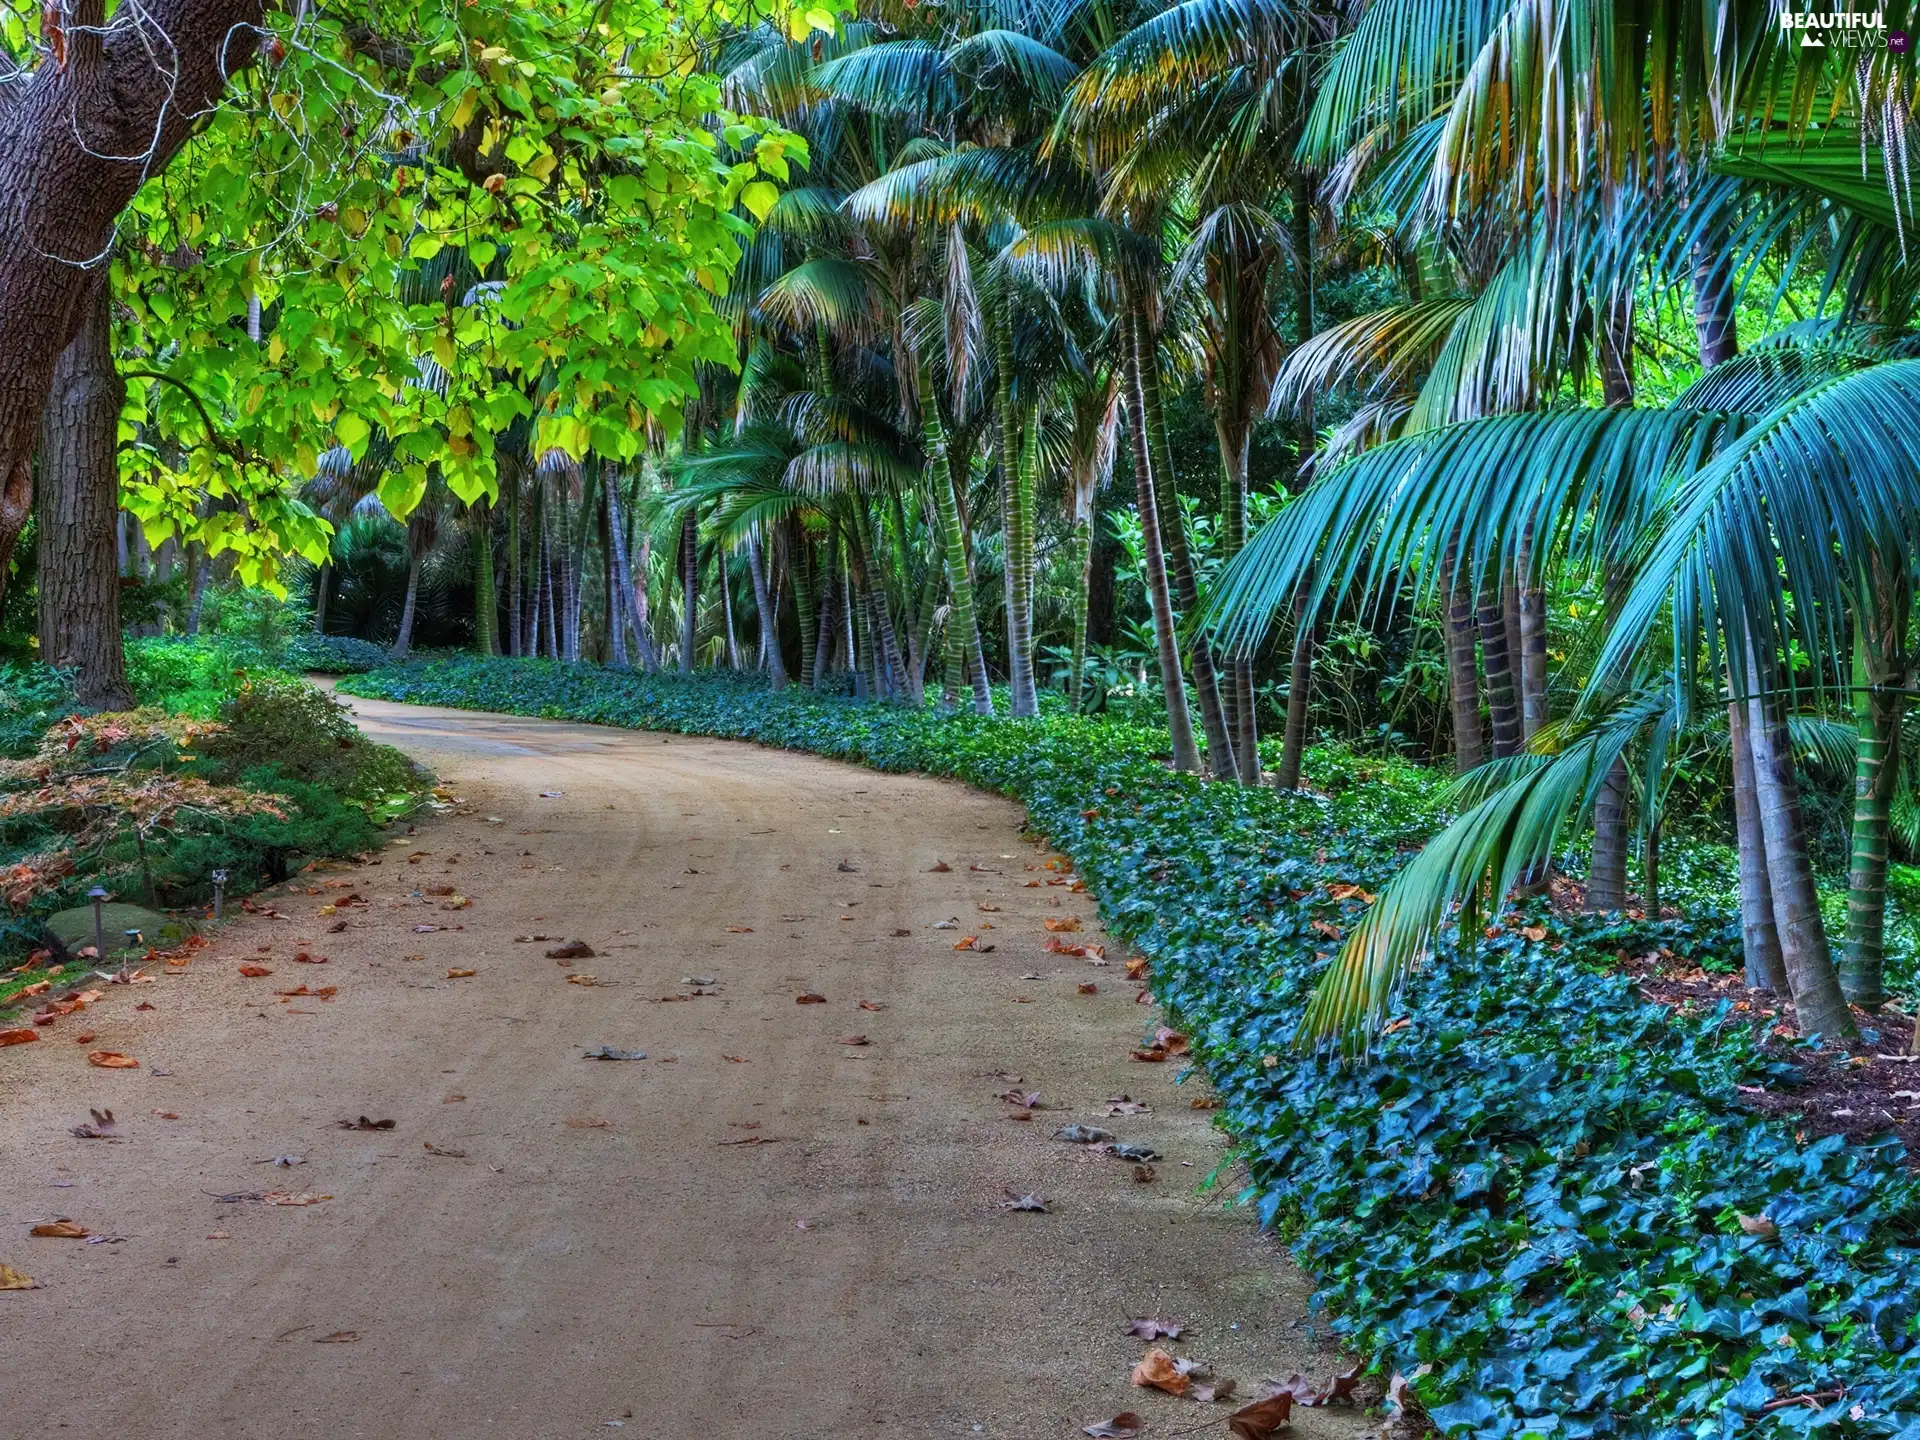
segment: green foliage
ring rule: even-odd
[[[201,745],[207,754],[250,784],[263,772],[319,787],[352,801],[373,802],[417,788],[417,770],[397,749],[368,742],[355,728],[346,710],[328,696],[301,681],[269,676],[246,683],[221,709],[223,728],[209,735]],[[273,789],[271,782],[255,788]]]
[[[1073,856],[1112,931],[1152,958],[1154,996],[1188,1029],[1252,1179],[1243,1198],[1292,1243],[1348,1344],[1383,1369],[1431,1367],[1414,1385],[1449,1435],[1900,1435],[1920,1425],[1920,1351],[1914,1350],[1920,1191],[1898,1144],[1849,1147],[1836,1137],[1811,1143],[1743,1108],[1735,1085],[1793,1078],[1731,1011],[1690,1018],[1648,1004],[1605,966],[1618,946],[1657,936],[1700,958],[1734,956],[1738,937],[1721,916],[1691,927],[1579,924],[1528,934],[1503,928],[1474,965],[1454,963],[1450,946],[1412,977],[1394,1012],[1403,1020],[1357,1063],[1291,1053],[1296,1018],[1333,952],[1322,926],[1351,927],[1367,906],[1347,885],[1377,889],[1436,823],[1435,787],[1417,767],[1340,752],[1310,755],[1308,775],[1331,793],[1294,795],[1202,783],[1165,769],[1156,731],[1053,714],[1012,723],[768,693],[743,680],[652,678],[546,663],[455,659],[350,680],[359,694],[752,740],[897,770],[943,774],[1013,795],[1027,805],[1032,827]],[[1776,1237],[1747,1235],[1739,1215],[1771,1219]],[[1787,1395],[1821,1395],[1813,1404],[1769,1405]]]
[[[0,756],[12,758],[32,754],[45,730],[59,718],[72,712],[76,703],[71,685],[66,676],[38,663],[0,662]]]

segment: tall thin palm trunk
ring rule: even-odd
[[[927,485],[934,502],[950,604],[947,625],[947,661],[942,704],[956,706],[967,669],[967,652],[976,630],[975,597],[966,532],[959,513],[966,475],[964,457],[957,457],[945,430],[930,365],[922,358],[919,369],[924,445],[931,469]],[[975,666],[974,705],[976,713],[992,715],[994,706],[984,671]]]
[[[1534,531],[1531,523],[1523,530],[1515,565],[1519,647],[1517,656],[1523,740],[1530,740],[1548,721],[1546,595],[1534,552]]]
[[[1074,604],[1074,632],[1070,660],[1068,693],[1070,702],[1077,713],[1082,707],[1087,649],[1088,615],[1092,561],[1092,534],[1095,522],[1093,514],[1076,521],[1073,532],[1072,551],[1076,581]]]
[[[1480,715],[1479,674],[1475,650],[1473,605],[1470,584],[1458,573],[1457,542],[1449,545],[1443,565],[1441,588],[1446,608],[1446,643],[1455,765],[1456,773],[1464,774],[1485,763],[1486,753]]]
[[[1151,481],[1172,594],[1180,615],[1192,615],[1198,610],[1198,595],[1183,513],[1178,500],[1170,448],[1165,429],[1157,344],[1141,303],[1133,306],[1133,380],[1137,390],[1151,464]],[[1238,775],[1210,645],[1204,634],[1195,634],[1188,651],[1208,754],[1208,763],[1215,777],[1223,779]]]
[[[680,630],[680,648],[679,669],[684,674],[693,673],[697,635],[697,610],[699,597],[697,528],[694,514],[689,510],[683,516],[680,529],[678,558],[682,608]]]
[[[780,533],[779,540],[785,548],[785,571],[793,591],[800,643],[800,664],[797,679],[802,685],[817,686],[816,656],[819,637],[812,547],[796,519],[789,518]]]
[[[824,690],[829,672],[832,650],[840,629],[840,595],[836,576],[830,569],[822,581],[810,683],[816,691]]]
[[[1855,795],[1851,834],[1846,944],[1839,974],[1848,1001],[1871,1010],[1884,1003],[1885,918],[1890,809],[1898,775],[1900,730],[1905,701],[1905,632],[1911,601],[1902,574],[1897,580],[1890,566],[1876,563],[1872,568],[1871,608],[1856,620],[1854,678],[1857,725]]]
[[[478,654],[490,656],[498,653],[497,626],[497,601],[492,543],[492,512],[483,500],[469,510],[469,532],[473,555],[475,591],[475,643]]]
[[[1784,998],[1791,994],[1780,946],[1769,877],[1765,837],[1761,822],[1753,751],[1751,743],[1749,705],[1737,696],[1727,705],[1731,753],[1745,980],[1753,988],[1771,990]]]
[[[995,361],[998,374],[999,470],[1003,525],[1005,536],[1004,577],[1010,685],[1010,710],[1014,718],[1029,718],[1039,713],[1032,652],[1032,610],[1035,513],[1033,465],[1029,425],[1014,400],[1012,333],[1014,318],[1012,300],[1004,299],[994,322]]]
[[[1287,706],[1283,731],[1281,760],[1275,783],[1282,789],[1299,789],[1310,722],[1314,633],[1318,616],[1308,617],[1299,598],[1295,605],[1295,626],[1290,657]],[[1317,331],[1312,210],[1314,186],[1311,174],[1296,167],[1289,176],[1289,228],[1292,256],[1295,346],[1306,343]],[[1296,406],[1296,463],[1292,488],[1296,494],[1306,487],[1311,460],[1317,449],[1317,429],[1312,395],[1304,395]]]
[[[784,660],[780,650],[777,613],[768,579],[766,564],[758,528],[748,533],[748,554],[750,575],[754,590],[763,661],[775,690],[785,689],[788,681]]]
[[[410,554],[405,597],[397,635],[392,654],[395,659],[403,660],[409,657],[416,613],[418,586],[423,556],[415,549]]]
[[[1505,611],[1498,592],[1490,580],[1482,586],[1478,604],[1478,622],[1492,725],[1493,741],[1492,752],[1495,758],[1509,757],[1519,752],[1521,740],[1520,706],[1514,688]]]
[[[1222,413],[1216,420],[1216,434],[1222,462],[1222,556],[1228,560],[1242,548],[1246,539],[1248,491],[1248,464],[1251,430],[1246,413],[1225,413],[1232,400],[1221,398]],[[1232,748],[1236,759],[1236,777],[1243,785],[1258,785],[1261,779],[1253,685],[1252,657],[1229,658],[1225,668],[1225,701]],[[1084,631],[1084,600],[1087,584],[1083,575],[1082,586],[1081,627]],[[1083,566],[1090,558],[1090,551],[1083,554]]]
[[[1784,711],[1776,695],[1755,693],[1748,702],[1757,796],[1769,862],[1769,877],[1782,955],[1801,1032],[1844,1041],[1858,1035],[1833,963],[1818,902],[1817,888],[1807,841]],[[1757,688],[1756,666],[1749,664],[1749,683]]]
[[[505,468],[502,491],[507,517],[507,627],[509,656],[518,657],[525,653],[523,625],[524,581],[522,559],[522,547],[520,465],[515,463]]]
[[[1195,744],[1178,652],[1175,625],[1147,444],[1136,393],[1129,403],[1128,429],[1133,440],[1137,506],[1141,528],[1142,567],[1154,628],[1158,663],[1165,694],[1174,770],[1199,773],[1200,759]]]

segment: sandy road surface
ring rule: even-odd
[[[1042,951],[1044,917],[1093,914],[1085,897],[1053,884],[1011,804],[933,779],[890,777],[756,747],[359,702],[363,727],[431,764],[465,803],[369,865],[311,872],[262,915],[225,928],[183,974],[125,990],[0,1056],[0,1258],[43,1282],[39,1290],[0,1294],[0,1347],[9,1369],[0,1435],[102,1437],[754,1437],[1056,1437],[1127,1408],[1146,1414],[1150,1434],[1225,1434],[1224,1413],[1130,1388],[1126,1373],[1145,1347],[1121,1333],[1128,1315],[1158,1315],[1194,1326],[1178,1346],[1242,1381],[1335,1368],[1301,1321],[1304,1283],[1247,1222],[1194,1193],[1221,1149],[1173,1066],[1128,1061],[1151,1018],[1121,970]],[[1155,1180],[1050,1135],[1077,1120],[1165,1152]],[[28,1238],[31,1223],[64,1215],[123,1243]],[[526,934],[583,938],[600,953],[565,969]],[[1305,1437],[1358,1434],[1358,1416],[1317,1410],[1296,1422]],[[72,1138],[90,1105],[114,1109],[124,1140]],[[1009,1076],[1061,1108],[1010,1123]],[[276,1189],[332,1196],[304,1208],[214,1198]],[[1003,1212],[1006,1190],[1045,1195],[1052,1214]],[[96,1046],[135,1054],[138,1071],[87,1067]],[[645,1062],[588,1062],[584,1046],[644,1049]],[[1103,1101],[1124,1091],[1153,1111],[1109,1119]],[[342,1131],[338,1118],[394,1119],[389,1132]],[[473,902],[461,911],[421,892],[449,883]],[[317,911],[353,892],[343,934]],[[301,984],[339,988],[325,1001],[274,994]],[[717,993],[683,1000],[685,977],[717,980]],[[978,934],[992,953],[956,953],[956,934]]]

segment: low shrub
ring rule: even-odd
[[[1437,785],[1417,771],[1325,752],[1309,756],[1309,778],[1346,776],[1329,794],[1290,795],[1205,784],[1165,769],[1157,732],[1056,714],[1016,723],[770,693],[744,680],[653,678],[546,662],[452,659],[364,675],[341,688],[384,698],[753,740],[890,769],[946,774],[1023,800],[1033,827],[1074,858],[1112,931],[1151,958],[1153,994],[1188,1031],[1250,1179],[1243,1197],[1318,1279],[1317,1301],[1350,1345],[1381,1368],[1404,1371],[1444,1432],[1482,1436],[1920,1436],[1920,1190],[1898,1145],[1813,1141],[1742,1106],[1740,1084],[1790,1084],[1793,1072],[1758,1049],[1752,1027],[1729,1009],[1690,1018],[1647,1003],[1609,966],[1619,930],[1585,924],[1499,927],[1472,958],[1447,947],[1409,982],[1394,1023],[1362,1063],[1291,1051],[1298,1009],[1367,899],[1432,828]],[[1700,917],[1688,933],[1702,950],[1733,944],[1725,918]]]

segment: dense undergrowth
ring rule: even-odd
[[[97,884],[117,899],[162,910],[197,907],[211,898],[214,871],[225,871],[227,892],[237,897],[280,880],[307,858],[359,854],[380,844],[379,825],[416,805],[428,780],[401,753],[361,738],[340,706],[293,674],[246,664],[249,654],[233,646],[203,642],[135,642],[129,646],[129,674],[140,708],[118,713],[81,714],[62,675],[23,663],[0,667],[0,917],[0,956],[16,957],[41,945],[45,916],[78,903]],[[0,1006],[33,976],[16,971],[0,978]]]
[[[1507,924],[1470,959],[1446,953],[1411,981],[1397,1018],[1363,1064],[1292,1053],[1288,1044],[1302,1000],[1366,898],[1432,828],[1433,782],[1418,768],[1327,751],[1311,756],[1314,797],[1204,785],[1164,768],[1153,731],[1062,716],[1015,724],[770,693],[741,682],[655,678],[549,663],[461,659],[374,673],[342,687],[385,698],[745,739],[895,769],[949,775],[1023,800],[1034,828],[1075,858],[1111,929],[1151,958],[1153,994],[1187,1030],[1251,1179],[1246,1196],[1318,1281],[1317,1297],[1356,1352],[1408,1374],[1445,1431],[1481,1435],[1920,1435],[1920,1354],[1915,1353],[1920,1192],[1896,1143],[1850,1148],[1837,1138],[1812,1141],[1742,1108],[1735,1085],[1793,1078],[1729,1012],[1693,1019],[1644,1002],[1608,964],[1622,946],[1653,943],[1643,928]],[[1660,941],[1721,953],[1738,938],[1714,924],[1661,929]]]

